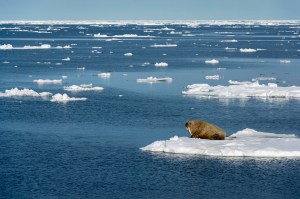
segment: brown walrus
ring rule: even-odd
[[[226,132],[222,129],[221,128],[209,123],[203,121],[197,120],[188,120],[185,125],[188,132],[191,134],[191,138],[197,138],[215,140],[224,140],[226,136]]]

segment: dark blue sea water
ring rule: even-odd
[[[208,99],[185,96],[181,94],[187,85],[195,83],[207,83],[211,85],[228,85],[228,80],[247,81],[259,77],[274,77],[279,86],[300,86],[300,39],[299,34],[300,24],[286,25],[201,25],[197,27],[177,24],[151,25],[123,25],[53,24],[49,25],[19,24],[0,24],[0,45],[11,44],[15,49],[0,50],[0,92],[13,88],[29,88],[38,92],[65,93],[73,97],[87,97],[86,101],[56,103],[40,98],[0,98],[0,198],[300,198],[300,158],[264,158],[244,157],[236,158],[142,152],[139,148],[158,140],[165,140],[175,135],[188,136],[184,124],[189,119],[200,119],[214,123],[226,130],[229,135],[245,128],[251,128],[258,131],[300,135],[300,101],[295,99]],[[86,84],[105,87],[103,91],[69,92],[63,90],[63,86]],[[145,78],[150,76],[174,78],[171,83],[142,84],[135,81],[139,78]],[[69,77],[60,84],[34,84],[33,79],[61,79],[62,75]],[[50,49],[18,49],[27,45],[38,46],[43,44],[51,45]],[[177,47],[153,48],[153,44],[177,44]],[[111,72],[111,79],[102,79],[96,75],[102,72]],[[205,80],[206,75],[221,75],[221,80]],[[253,53],[241,53],[240,48],[260,49]],[[216,59],[221,62],[215,65],[205,64],[205,60]],[[155,62],[167,62],[169,67],[154,67]],[[139,35],[125,38],[115,35],[134,34]],[[280,60],[290,60],[288,64],[280,63]],[[99,33],[107,37],[93,37]],[[72,48],[55,48],[58,46],[69,46]],[[123,56],[130,52],[134,56]],[[237,40],[237,42],[229,42],[225,40]],[[237,49],[229,51],[225,47]],[[68,57],[70,61],[61,60]],[[77,70],[84,66],[85,70]],[[271,81],[260,81],[266,83]]]

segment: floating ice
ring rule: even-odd
[[[22,48],[24,49],[47,49],[51,48],[51,45],[47,44],[43,44],[40,46],[33,46],[27,45]]]
[[[187,86],[187,90],[182,92],[182,94],[187,95],[193,95],[206,98],[208,97],[225,98],[246,98],[250,97],[267,98],[300,98],[300,87],[293,86],[289,87],[278,87],[278,85],[274,83],[268,83],[268,85],[261,84],[260,85],[258,81],[254,82],[246,82],[230,81],[228,82],[233,85],[225,86],[220,85],[216,86],[211,86],[207,84],[193,84]]]
[[[220,78],[220,76],[218,75],[214,75],[210,76],[205,76],[205,79],[212,80],[219,80]]]
[[[3,93],[0,92],[0,97],[44,97],[51,96],[52,94],[48,92],[43,92],[39,93],[33,90],[25,88],[26,89],[11,88],[13,89],[7,90]]]
[[[233,39],[231,40],[222,40],[221,42],[234,43],[238,42],[238,40]]]
[[[218,60],[214,59],[210,60],[206,60],[205,63],[208,64],[218,64],[220,62]]]
[[[155,67],[167,67],[168,65],[168,63],[164,62],[159,62],[161,63],[156,62],[155,65]]]
[[[225,50],[228,51],[235,51],[236,49],[237,48],[233,48],[225,47]]]
[[[33,80],[34,83],[41,84],[61,84],[62,83],[62,79],[52,80],[48,79],[42,80],[44,79],[39,79],[37,80]]]
[[[78,70],[82,70],[83,71],[87,68],[83,67],[79,67],[79,68],[76,69]]]
[[[107,37],[108,37],[108,36],[104,34],[98,33],[99,34],[94,34],[94,37],[99,37],[97,38],[101,37],[99,38]]]
[[[101,73],[97,75],[100,77],[103,78],[110,78],[111,77],[111,73]]]
[[[175,136],[167,140],[160,141],[156,141],[149,145],[140,149],[146,151],[161,152],[170,153],[191,154],[195,154],[211,156],[237,156],[242,157],[246,156],[251,157],[293,157],[300,156],[300,139],[294,135],[288,134],[279,134],[260,132],[247,128],[232,135],[228,138],[232,137],[234,139],[220,140],[216,140],[198,139],[185,137],[181,137]]]
[[[99,86],[93,87],[93,85],[91,84],[81,84],[80,86],[76,85],[68,86],[64,86],[63,89],[67,91],[76,91],[74,92],[79,91],[100,91],[104,89],[103,87],[97,87]]]
[[[136,81],[139,83],[149,83],[164,82],[172,82],[173,79],[169,77],[160,78],[150,76],[150,77],[145,78],[147,79],[137,79]]]
[[[70,61],[71,60],[70,57],[67,57],[61,60],[65,61]]]
[[[88,99],[86,98],[80,98],[70,97],[66,94],[62,94],[58,93],[54,95],[53,95],[51,100],[49,101],[54,102],[65,103],[71,101],[84,101]]]
[[[157,47],[155,48],[162,47],[176,47],[179,45],[175,44],[153,44],[155,45],[151,45],[151,47]]]
[[[140,38],[138,37],[142,38],[153,37],[155,36],[146,35],[140,36],[142,35],[132,34],[126,34],[122,35],[115,35],[111,37],[118,38],[133,38],[137,37]]]
[[[43,44],[39,46],[36,46],[26,45],[23,47],[14,47],[10,44],[3,44],[5,45],[0,45],[0,50],[9,50],[13,49],[18,50],[28,50],[45,49],[50,49],[51,47],[51,45],[49,44]],[[65,45],[67,46],[61,46],[53,47],[59,49],[65,48],[63,49],[73,48],[69,45]]]
[[[124,56],[133,56],[133,54],[129,52],[130,53],[125,53]]]
[[[241,47],[240,52],[248,53],[257,52],[257,50],[256,49],[246,48],[242,48]]]
[[[287,64],[291,63],[291,61],[289,60],[280,60],[280,63]]]
[[[5,45],[0,45],[0,49],[3,50],[8,50],[13,49],[13,46],[10,44],[3,44]]]
[[[252,81],[258,81],[256,80],[265,81],[274,81],[277,79],[274,77],[258,77],[256,78],[252,78]]]
[[[69,77],[64,75],[63,74],[62,79],[67,79]]]

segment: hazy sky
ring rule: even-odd
[[[173,20],[180,19],[185,20],[189,19],[208,20],[223,20],[246,19],[300,19],[300,0],[104,0],[28,0],[0,0],[0,20],[146,20]]]

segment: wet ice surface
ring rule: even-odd
[[[296,97],[275,98],[271,97],[235,97],[239,92],[230,97],[201,97],[194,95],[181,95],[189,84],[207,84],[208,91],[220,85],[224,91],[230,86],[229,79],[234,87],[244,86],[241,82],[253,83],[258,80],[263,89],[299,88],[299,38],[297,34],[299,23],[295,22],[278,23],[274,21],[252,22],[196,22],[169,24],[148,21],[135,24],[115,22],[111,25],[104,23],[89,24],[85,22],[78,24],[61,23],[57,24],[0,24],[0,139],[1,143],[0,164],[0,184],[1,196],[5,198],[95,198],[182,198],[232,198],[236,196],[247,198],[296,198],[299,194],[298,182],[299,176],[298,168],[300,163],[297,154],[297,138],[287,136],[294,134],[299,138],[300,102]],[[240,155],[281,154],[280,157],[228,157],[203,154],[191,154],[193,145],[183,124],[189,119],[201,119],[218,125],[231,135],[243,129],[272,133],[272,137],[241,137],[231,141],[227,140],[220,145],[214,143],[210,146],[221,151]],[[174,144],[172,150],[183,149],[188,152],[183,154],[142,151],[141,148],[160,140]],[[61,80],[59,84],[36,84],[34,80]],[[172,77],[172,82],[159,82],[148,84],[149,80],[155,80]],[[203,140],[192,141],[205,144],[201,147],[208,146],[210,142]],[[205,60],[217,60],[219,64],[206,64]],[[253,49],[257,52],[241,52],[240,49]],[[186,144],[186,148],[177,147],[180,142]],[[148,83],[139,83],[136,79],[144,79]],[[123,56],[129,52],[133,56]],[[75,102],[69,99],[82,99]],[[98,91],[95,87],[105,88]]]

